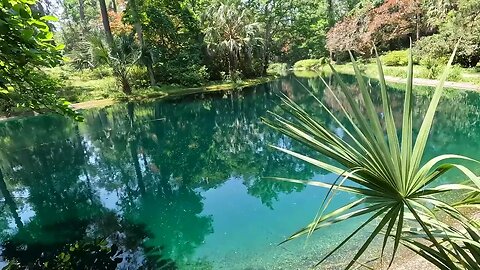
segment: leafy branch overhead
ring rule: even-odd
[[[454,58],[455,52],[451,55],[449,63],[434,93],[417,135],[413,132],[413,59],[410,51],[407,83],[404,104],[402,129],[397,131],[380,60],[377,56],[377,62],[383,111],[383,118],[376,112],[371,96],[371,89],[364,79],[353,56],[350,54],[355,71],[357,83],[361,93],[363,108],[352,97],[354,96],[333,67],[332,71],[348,101],[348,109],[339,103],[348,122],[343,124],[320,99],[315,97],[321,107],[326,110],[339,127],[348,135],[344,138],[339,137],[288,97],[283,97],[283,109],[292,118],[273,113],[271,117],[263,119],[266,124],[336,162],[331,164],[293,151],[275,146],[273,147],[304,161],[338,175],[338,179],[332,184],[314,181],[280,178],[273,179],[322,187],[330,189],[323,203],[321,214],[317,216],[313,222],[296,232],[285,241],[289,241],[304,235],[310,235],[321,228],[357,217],[365,216],[366,220],[350,235],[334,249],[321,259],[317,265],[322,263],[360,231],[368,226],[373,226],[370,234],[345,268],[350,268],[357,263],[371,243],[383,233],[382,257],[390,236],[393,240],[393,251],[392,262],[401,243],[417,253],[441,269],[477,269],[480,262],[480,251],[478,241],[480,237],[480,228],[477,222],[461,213],[458,207],[471,207],[479,204],[480,179],[471,169],[462,164],[466,162],[478,165],[478,161],[467,157],[453,154],[443,154],[423,163],[427,141],[433,122],[435,113],[443,92],[443,87],[451,64]],[[355,194],[360,198],[331,212],[325,213],[331,198],[339,191]],[[440,181],[443,175],[453,170],[457,170],[464,174],[468,180],[464,183],[455,183]],[[467,195],[455,204],[448,204],[443,195],[459,191]],[[457,226],[453,227],[438,216],[450,216]],[[326,87],[335,95],[326,82]]]
[[[64,46],[55,43],[54,36],[49,27],[49,22],[57,20],[52,16],[42,16],[37,12],[32,11],[32,7],[35,1],[29,0],[2,0],[0,8],[0,98],[4,107],[3,110],[8,110],[12,107],[19,106],[39,110],[48,109],[68,114],[78,118],[79,116],[68,107],[69,103],[57,97],[55,83],[38,68],[44,67],[54,67],[62,62],[62,56],[61,51]]]

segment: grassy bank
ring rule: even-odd
[[[276,78],[275,76],[269,76],[251,79],[246,79],[239,81],[221,81],[209,82],[204,85],[197,87],[187,87],[179,85],[163,85],[152,87],[148,87],[144,81],[140,82],[132,80],[133,94],[129,96],[122,93],[118,80],[113,76],[111,69],[106,68],[83,71],[74,71],[64,66],[46,70],[46,72],[58,81],[61,86],[60,96],[65,98],[74,104],[75,109],[81,109],[109,105],[117,101],[122,101],[156,99],[186,95],[190,94],[231,90],[261,84],[272,80]]]
[[[220,91],[224,91],[252,86],[268,82],[276,78],[277,77],[271,76],[262,77],[251,79],[246,79],[241,81],[231,82],[220,81],[216,82],[210,82],[202,86],[198,87],[187,87],[171,85],[168,85],[153,87],[139,89],[132,94],[134,95],[127,96],[123,94],[119,94],[116,99],[123,100],[139,100],[154,99],[180,96],[199,93],[203,93]]]
[[[85,109],[103,107],[108,106],[120,101],[133,101],[154,100],[168,98],[173,98],[185,95],[201,93],[207,93],[219,91],[225,91],[252,86],[268,82],[273,80],[278,77],[272,75],[251,79],[246,79],[239,81],[221,81],[209,82],[204,85],[197,87],[187,87],[179,85],[163,85],[152,87],[145,86],[145,81],[140,82],[141,88],[138,81],[132,81],[133,89],[132,95],[127,96],[121,91],[121,87],[118,81],[113,75],[110,69],[98,69],[83,71],[74,71],[64,67],[57,67],[50,69],[45,69],[46,73],[56,80],[60,86],[59,96],[71,102],[74,109]],[[14,117],[34,115],[34,112],[20,108],[13,108],[8,114],[0,113],[0,120],[5,120]]]
[[[471,83],[480,86],[480,73],[478,69],[474,68],[463,68],[455,66],[452,69],[448,78],[448,81],[457,82]],[[407,67],[397,66],[384,66],[384,72],[386,76],[389,76],[401,78],[407,78]],[[435,79],[435,77],[430,76],[430,71],[426,67],[418,65],[414,65],[414,77],[422,79]],[[360,66],[365,75],[369,77],[378,77],[377,66],[375,63],[368,63],[366,64],[361,64]],[[334,65],[335,69],[341,73],[350,74],[354,74],[353,68],[350,62],[349,64]],[[328,69],[328,67],[324,67],[324,69]]]
[[[384,74],[389,77],[401,78],[406,79],[407,75],[408,55],[408,50],[402,50],[400,51],[393,51],[387,52],[380,57],[383,64]],[[434,80],[438,79],[446,66],[446,61],[444,64],[438,59],[422,58],[419,56],[413,58],[414,64],[414,78],[418,80],[421,79]],[[462,83],[468,83],[473,85],[480,86],[480,66],[471,68],[463,68],[458,65],[454,65],[450,70],[447,81]],[[326,63],[330,60],[323,58],[318,59],[308,59],[297,61],[293,67],[294,71],[300,75],[308,77],[312,75],[311,72],[320,73],[330,73],[330,69]],[[358,66],[365,75],[372,78],[378,78],[378,70],[375,58],[365,59],[358,59]],[[334,66],[338,72],[345,74],[354,74],[353,66],[349,62],[345,64],[335,64]]]

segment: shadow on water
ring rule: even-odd
[[[238,92],[199,95],[161,102],[120,104],[107,108],[84,111],[86,122],[79,124],[55,115],[33,117],[0,123],[0,262],[0,267],[39,269],[50,268],[101,269],[215,269],[220,259],[224,265],[235,265],[236,259],[229,260],[229,245],[235,254],[245,252],[242,258],[246,266],[253,253],[268,245],[281,241],[283,237],[311,219],[320,203],[324,191],[319,190],[314,197],[305,186],[262,179],[263,175],[301,179],[331,179],[327,173],[269,148],[268,144],[290,148],[318,158],[328,160],[274,132],[260,122],[260,117],[267,116],[268,112],[282,113],[278,96],[280,92],[300,103],[340,136],[344,136],[329,116],[301,86],[306,85],[341,118],[341,107],[330,91],[326,89],[318,78],[298,79],[291,75],[282,79]],[[456,153],[474,157],[480,149],[480,141],[476,139],[480,131],[479,115],[480,97],[476,93],[451,92],[440,105],[428,150],[429,155]],[[400,127],[403,92],[392,88],[390,94],[398,127]],[[428,105],[429,89],[425,87],[416,98],[416,115],[424,114]],[[326,78],[343,107],[346,103],[337,86],[330,78]],[[379,94],[374,94],[378,114],[382,114]],[[254,240],[237,245],[243,236]],[[344,77],[349,84],[353,82],[353,77]],[[225,213],[226,209],[245,212]],[[358,90],[355,99],[361,100]],[[296,204],[303,203],[300,210]],[[279,221],[272,224],[271,218]],[[220,191],[228,196],[221,197]]]

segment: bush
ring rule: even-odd
[[[174,54],[166,54],[166,52],[162,50],[157,50],[153,52],[161,56],[154,65],[154,71],[157,81],[161,83],[183,85],[181,86],[194,87],[199,86],[205,83],[209,77],[206,66],[202,64],[197,48],[198,47],[191,47]]]
[[[297,61],[294,65],[294,69],[299,70],[317,70],[319,69],[326,63],[325,58],[322,58],[318,59],[308,59]]]
[[[91,70],[90,77],[93,79],[104,79],[102,78],[113,76],[113,69],[105,65],[101,65]]]
[[[413,51],[414,56],[418,57],[421,65],[430,65],[434,63],[436,58],[445,58],[453,48],[450,48],[451,44],[445,40],[446,39],[441,36],[437,34],[430,36],[424,37],[417,41],[414,46]],[[444,62],[444,60],[441,61]]]
[[[437,79],[440,74],[443,70],[445,66],[448,61],[449,60],[444,57],[435,58],[433,57],[425,57],[420,60],[420,65],[425,67],[427,71],[423,71],[419,76],[431,79]]]
[[[132,66],[129,70],[129,77],[131,85],[136,89],[149,87],[150,83],[148,75],[147,68],[143,66],[142,66],[134,65],[136,66]]]
[[[205,83],[208,77],[207,70],[205,66],[196,64],[186,65],[178,64],[177,61],[171,61],[171,62],[158,65],[158,69],[162,72],[157,72],[157,76],[159,77],[161,82],[173,84],[178,84],[183,86],[192,87],[199,86]]]
[[[267,74],[276,75],[282,75],[286,74],[287,70],[287,64],[285,63],[272,63],[268,66],[267,70]]]
[[[440,33],[441,34],[435,34],[431,36],[424,37],[417,41],[414,48],[414,55],[423,60],[426,58],[448,58],[448,55],[452,52],[455,45],[460,38],[453,35],[444,34]],[[464,67],[475,67],[480,61],[480,48],[475,40],[470,40],[473,38],[469,36],[462,37],[454,62]]]
[[[462,77],[462,68],[458,65],[456,65],[452,67],[450,71],[447,79],[450,81],[460,81]]]
[[[391,51],[380,57],[381,60],[384,65],[389,66],[404,66],[408,65],[408,50],[402,50],[400,51]]]

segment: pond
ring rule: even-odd
[[[310,150],[275,132],[261,123],[261,117],[268,116],[268,111],[280,112],[279,94],[283,93],[300,103],[333,130],[337,130],[335,124],[302,87],[308,87],[338,114],[340,107],[318,78],[300,78],[290,75],[267,84],[227,93],[191,96],[179,99],[147,103],[118,104],[107,108],[84,111],[85,123],[78,123],[57,115],[45,115],[0,122],[0,269],[8,264],[22,267],[44,265],[53,268],[65,267],[110,269],[307,269],[356,227],[357,222],[342,223],[319,232],[307,241],[301,239],[278,246],[279,242],[313,219],[326,193],[324,189],[264,179],[267,175],[332,182],[337,177],[267,147],[271,144],[292,149],[321,158]],[[449,90],[440,105],[427,150],[429,156],[445,153],[455,153],[477,158],[480,151],[480,94]],[[416,126],[428,107],[430,88],[421,88],[415,100]],[[400,120],[404,92],[391,87],[390,92],[396,120]],[[349,194],[340,194],[331,205],[335,207],[354,199]],[[379,95],[374,91],[375,102],[381,114]],[[344,259],[340,254],[328,263],[334,264]],[[332,85],[333,91],[339,94],[336,84],[327,79]],[[346,81],[353,82],[353,77],[345,76]]]

